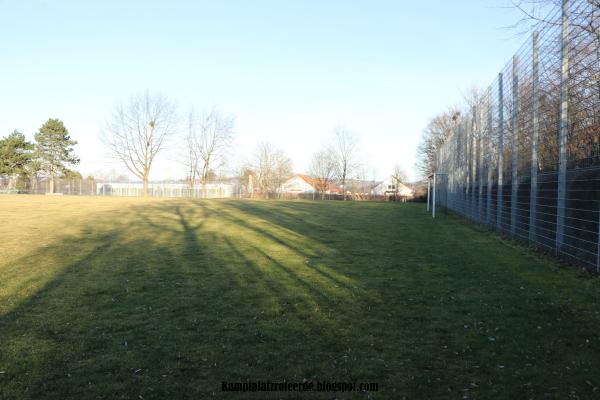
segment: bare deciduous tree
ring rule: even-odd
[[[337,164],[338,159],[333,149],[328,148],[326,149],[320,150],[313,154],[309,168],[309,173],[315,181],[315,188],[321,195],[322,200],[325,194],[330,188],[335,177],[338,165]]]
[[[417,169],[423,177],[429,177],[436,169],[436,152],[439,147],[458,125],[460,121],[461,114],[457,107],[449,110],[431,119],[422,136],[421,142],[417,149]]]
[[[517,9],[522,13],[522,18],[513,26],[516,28],[521,28],[521,32],[524,33],[538,29],[540,29],[544,26],[560,25],[560,19],[553,18],[552,10],[560,9],[562,5],[562,0],[511,0],[512,6]],[[596,41],[600,40],[600,25],[596,22],[600,12],[600,0],[583,0],[579,6],[570,9],[571,16],[570,21],[571,25],[588,33],[595,36]]]
[[[197,115],[193,109],[188,114],[186,123],[187,133],[185,140],[185,147],[184,164],[186,168],[188,186],[193,189],[198,179],[198,173],[200,161],[200,156],[196,144]]]
[[[234,118],[230,116],[222,116],[214,107],[211,111],[200,115],[194,110],[190,111],[188,118],[188,133],[186,138],[187,150],[187,168],[190,175],[189,179],[190,187],[194,186],[198,177],[203,187],[207,183],[210,173],[216,168],[223,165],[225,157],[234,137]]]
[[[255,191],[254,184],[256,180],[256,174],[255,170],[253,166],[246,163],[244,163],[238,166],[236,174],[239,180],[240,184],[240,194],[243,193],[253,198]]]
[[[177,130],[177,122],[176,107],[168,98],[160,94],[153,94],[147,92],[131,97],[127,104],[118,106],[107,123],[104,135],[104,141],[118,159],[123,162],[129,171],[142,180],[144,197],[148,195],[148,181],[152,165],[158,153],[164,149],[166,139]]]
[[[357,151],[358,151],[356,135],[352,132],[343,127],[339,126],[335,128],[335,142],[333,150],[336,173],[337,177],[341,183],[343,191],[343,197],[346,201],[346,180],[351,173],[357,168]]]
[[[593,162],[600,148],[600,136],[598,132],[600,128],[600,79],[598,79],[598,70],[600,55],[600,0],[580,0],[571,2],[568,11],[569,23],[568,44],[570,71],[567,98],[569,112],[567,152],[570,163]],[[539,84],[540,98],[540,133],[538,162],[540,170],[555,169],[559,161],[558,157],[559,143],[555,133],[558,115],[555,111],[559,106],[560,96],[561,69],[560,52],[546,52],[540,63],[551,67],[541,71]],[[512,0],[513,6],[522,12],[523,17],[515,26],[525,32],[537,30],[548,36],[546,28],[561,25],[561,17],[555,12],[548,12],[554,10],[561,10],[562,0]]]
[[[269,198],[271,193],[276,193],[284,182],[292,175],[292,161],[284,154],[282,150],[277,148],[269,142],[261,142],[257,148],[254,168],[256,176],[256,183],[264,197]]]
[[[407,181],[407,175],[405,171],[401,166],[397,164],[397,165],[394,166],[394,169],[392,174],[392,178],[394,182],[395,192],[395,198],[397,202],[399,195],[399,193],[400,185]]]

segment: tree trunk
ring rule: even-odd
[[[54,194],[54,181],[55,177],[54,176],[54,172],[52,172],[50,176],[49,187],[49,192],[50,194]]]
[[[144,175],[143,180],[143,197],[147,197],[148,195],[148,175]]]
[[[16,179],[14,175],[10,175],[12,176],[9,176],[9,180],[8,187],[9,192],[15,188],[16,186]]]
[[[202,178],[202,197],[206,199],[207,195],[206,184],[208,180],[209,168],[208,170],[209,164],[209,160],[205,160],[204,162]]]

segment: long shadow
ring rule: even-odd
[[[464,348],[479,347],[482,357],[498,357],[519,370],[513,359],[516,353],[529,358],[531,349],[517,349],[506,346],[490,348],[486,342],[511,332],[523,343],[528,341],[531,335],[538,338],[536,350],[545,349],[552,362],[544,367],[556,371],[554,364],[569,363],[552,346],[571,342],[575,336],[566,326],[576,326],[580,337],[592,335],[594,323],[589,317],[599,302],[597,286],[594,282],[578,282],[582,289],[576,294],[567,288],[574,283],[568,272],[559,276],[533,256],[522,255],[508,244],[498,244],[495,239],[481,231],[475,243],[465,239],[473,236],[472,227],[462,226],[455,220],[435,227],[415,217],[399,224],[397,220],[382,219],[384,207],[369,209],[370,220],[366,219],[364,210],[347,220],[347,212],[353,205],[340,206],[325,202],[314,206],[301,202],[280,203],[236,202],[231,207],[316,240],[336,234],[339,240],[327,240],[327,246],[341,254],[336,265],[339,272],[355,277],[359,273],[366,288],[376,285],[391,311],[389,321],[372,321],[383,330],[382,322],[396,324],[404,322],[403,333],[413,338],[412,346],[421,350],[421,356],[439,352],[438,341],[457,354],[464,354]],[[414,364],[427,370],[409,385],[418,384],[422,390],[435,380],[444,380],[435,370],[447,371],[447,360],[425,359]],[[562,328],[552,328],[556,335],[539,332],[545,327],[556,325],[538,316],[545,315],[560,321]],[[373,258],[373,265],[365,265],[351,260],[357,252]],[[484,365],[476,375],[493,377],[498,371],[493,366]],[[552,385],[552,378],[538,375],[538,390],[546,384]],[[387,285],[376,284],[386,275],[390,278]],[[581,354],[580,362],[586,364],[591,362],[588,356]],[[336,221],[348,231],[330,226]],[[593,346],[592,354],[600,354],[599,346]],[[397,214],[396,218],[406,217],[406,210]],[[357,268],[363,268],[369,272],[363,275]],[[354,234],[361,229],[370,235],[359,234]],[[318,205],[322,212],[314,214]],[[527,389],[528,396],[536,392]],[[562,325],[567,318],[571,323]],[[475,356],[472,362],[480,363]]]
[[[0,398],[203,398],[219,392],[221,380],[257,378],[303,379],[328,370],[326,364],[347,346],[342,338],[346,335],[335,328],[348,323],[343,310],[314,286],[298,277],[259,248],[250,249],[273,268],[272,272],[256,265],[256,259],[247,257],[237,243],[244,238],[242,232],[222,235],[217,227],[207,228],[207,218],[223,218],[224,223],[237,223],[196,202],[168,202],[157,204],[144,204],[99,216],[97,220],[123,221],[114,225],[108,223],[99,227],[89,227],[86,237],[61,237],[53,245],[28,254],[19,263],[63,263],[62,267],[44,287],[0,317],[0,341],[3,350],[0,354]],[[315,304],[337,311],[327,318],[313,318]],[[306,362],[287,364],[287,357],[303,357]],[[285,315],[277,316],[275,304],[283,304]],[[328,350],[320,354],[322,343],[328,343]],[[68,254],[73,261],[65,264]]]
[[[220,382],[251,379],[294,380],[354,379],[381,382],[381,398],[416,397],[441,398],[450,393],[464,395],[467,386],[476,397],[499,397],[498,392],[516,397],[535,397],[560,379],[582,390],[600,365],[595,338],[600,325],[595,308],[599,297],[592,292],[587,307],[564,298],[579,296],[566,288],[563,298],[550,292],[559,285],[556,279],[536,284],[540,294],[512,287],[522,275],[503,278],[498,287],[483,281],[492,269],[476,264],[476,255],[466,256],[470,245],[443,228],[430,235],[425,225],[402,225],[391,219],[396,208],[365,206],[351,220],[347,215],[351,205],[330,204],[316,215],[313,204],[297,203],[173,201],[141,204],[99,215],[85,236],[61,236],[55,244],[35,250],[17,262],[26,266],[60,264],[51,280],[0,317],[0,399],[27,399],[116,398],[131,399],[240,398],[220,392]],[[430,252],[418,253],[419,245],[428,238],[436,239]],[[511,337],[532,345],[528,348],[510,348]],[[535,313],[541,311],[556,318],[541,323]],[[535,335],[536,341],[527,342],[526,337]],[[365,393],[348,398],[368,398]],[[485,386],[492,379],[498,387]],[[539,367],[553,372],[539,373]],[[586,289],[598,290],[592,283]]]
[[[247,253],[240,250],[237,245],[232,242],[230,238],[223,238],[231,252],[232,256],[241,261],[241,265],[243,265],[251,270],[251,280],[265,286],[272,299],[276,301],[282,314],[286,314],[297,315],[304,321],[308,320],[315,307],[321,306],[329,309],[333,306],[332,301],[316,291],[314,287],[308,285],[286,269],[284,269],[286,276],[294,282],[306,288],[310,292],[309,296],[296,297],[287,287],[282,285],[283,280],[279,275],[278,271],[272,272],[259,268]],[[324,329],[320,329],[320,335],[324,331],[331,331],[335,326],[328,321],[324,321]],[[271,267],[281,268],[281,263],[275,262]],[[260,251],[260,257],[264,257],[264,253]],[[312,297],[313,293],[317,296]]]
[[[272,241],[292,249],[298,253],[308,257],[314,255],[314,254],[307,251],[307,248],[293,242],[285,239],[257,226],[254,224],[234,214],[223,207],[218,210],[213,208],[207,207],[213,214],[225,218],[231,222],[259,234],[260,236],[265,237]],[[303,240],[303,235],[297,235],[296,239]],[[232,203],[227,202],[226,205],[231,206]],[[248,212],[244,215],[249,216]]]
[[[376,215],[381,211],[373,209],[373,219],[365,218],[365,213],[352,214],[353,208],[335,203],[326,202],[318,205],[322,208],[321,212],[315,214],[316,207],[311,209],[311,204],[300,202],[289,203],[279,202],[268,204],[249,202],[231,202],[230,206],[247,215],[253,215],[273,225],[283,227],[294,232],[298,235],[308,237],[317,242],[323,242],[329,247],[333,247],[343,253],[347,250],[347,239],[358,233],[369,232],[372,236],[363,237],[363,241],[384,243],[381,239],[387,232],[396,233],[398,229],[389,230],[394,227],[393,221],[383,221]],[[374,228],[376,224],[380,226]]]
[[[304,246],[289,239],[284,235],[279,236],[240,217],[223,207],[219,210],[211,209],[212,214],[217,216],[251,231],[262,237],[289,249],[304,257],[306,264],[311,266],[312,270],[330,281],[335,285],[341,286],[347,289],[356,289],[356,286],[342,280],[323,268],[315,261],[325,256],[324,245],[319,243],[313,238],[295,232],[295,239],[303,242]],[[274,225],[268,220],[262,219],[268,223],[271,228],[278,226],[284,229],[283,232],[290,231],[290,225]],[[253,215],[257,217],[261,217],[262,213],[255,214],[246,212],[249,209],[238,208],[244,215],[248,216]],[[227,205],[232,206],[236,209],[235,204],[228,202]]]

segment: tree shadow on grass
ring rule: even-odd
[[[393,353],[410,360],[411,368],[396,367],[396,371],[407,371],[407,376],[396,375],[412,393],[445,395],[443,388],[454,390],[460,385],[471,393],[477,393],[482,382],[496,382],[485,388],[488,394],[512,392],[514,396],[530,397],[546,393],[549,387],[562,393],[591,393],[590,375],[599,363],[600,346],[592,339],[600,325],[597,309],[600,299],[599,282],[579,280],[569,271],[558,271],[538,257],[499,240],[493,235],[453,220],[437,225],[428,219],[414,217],[417,208],[413,205],[375,207],[369,204],[360,212],[350,215],[356,204],[319,203],[320,213],[312,203],[294,202],[262,204],[258,202],[234,202],[231,207],[267,222],[326,243],[329,251],[317,255],[335,267],[337,273],[355,279],[366,292],[377,292],[378,296],[367,302],[378,310],[379,318],[370,319],[375,331],[384,332],[393,326],[403,333],[397,335],[386,333],[386,338],[416,350],[407,350]],[[564,377],[563,384],[557,387],[556,376]],[[588,347],[588,351],[573,351],[576,342],[579,349]],[[451,376],[458,377],[463,383],[453,382]]]
[[[218,209],[209,208],[210,212],[216,216],[248,231],[251,235],[255,235],[263,241],[270,241],[283,247],[298,256],[304,258],[303,263],[312,269],[312,272],[322,275],[324,279],[329,280],[331,285],[343,287],[350,290],[357,289],[356,284],[348,276],[338,273],[332,268],[328,268],[317,261],[325,258],[334,259],[341,250],[337,250],[324,244],[317,238],[311,237],[308,232],[300,233],[294,230],[296,224],[285,224],[271,222],[272,215],[266,219],[266,223],[262,220],[266,217],[265,210],[258,213],[248,212],[249,210],[258,211],[253,208],[238,208],[236,203],[227,203],[227,207],[222,207]]]
[[[504,274],[478,262],[490,240],[469,248],[467,228],[430,230],[431,224],[415,219],[398,223],[409,212],[394,205],[365,205],[356,211],[353,204],[210,201],[148,202],[99,215],[83,236],[65,236],[52,245],[35,250],[21,260],[23,274],[32,265],[60,265],[44,286],[0,317],[0,398],[126,398],[223,398],[220,382],[251,379],[300,381],[314,379],[374,381],[381,384],[380,398],[415,397],[441,397],[461,392],[486,397],[534,397],[558,382],[564,385],[559,394],[586,393],[599,364],[594,336],[600,326],[593,307],[599,301],[592,293],[588,306],[566,301],[551,290],[559,283],[539,266],[531,266],[548,280],[540,283],[514,271]],[[506,269],[510,261],[518,263],[513,269],[526,268],[520,257],[503,258],[499,255],[490,258]],[[536,290],[529,292],[521,291],[522,279]],[[578,296],[565,287],[560,289],[570,297]]]
[[[64,237],[52,245],[36,250],[20,261],[24,264],[57,263],[62,265],[44,287],[0,317],[0,341],[3,350],[0,355],[0,398],[187,398],[222,397],[220,382],[250,379],[295,380],[334,377],[347,379],[353,375],[353,365],[337,362],[349,349],[351,338],[357,334],[351,323],[353,313],[362,313],[360,304],[353,305],[349,288],[322,274],[311,280],[310,270],[299,266],[307,255],[293,248],[260,230],[254,230],[256,237],[248,237],[248,231],[239,229],[239,220],[225,218],[210,206],[195,202],[178,201],[135,206],[98,216],[98,225],[88,227],[86,236]],[[281,261],[281,257],[293,257],[295,270]],[[228,208],[231,204],[223,203],[219,207]]]

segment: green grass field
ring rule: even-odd
[[[354,381],[379,383],[379,392],[340,394],[338,398],[390,399],[413,398],[600,398],[600,282],[472,225],[445,214],[433,221],[419,204],[320,202],[151,200],[116,198],[1,196],[0,201],[0,399],[162,399],[247,398],[221,392],[221,381],[271,380],[276,381]],[[289,398],[333,398],[333,393],[294,396]]]

